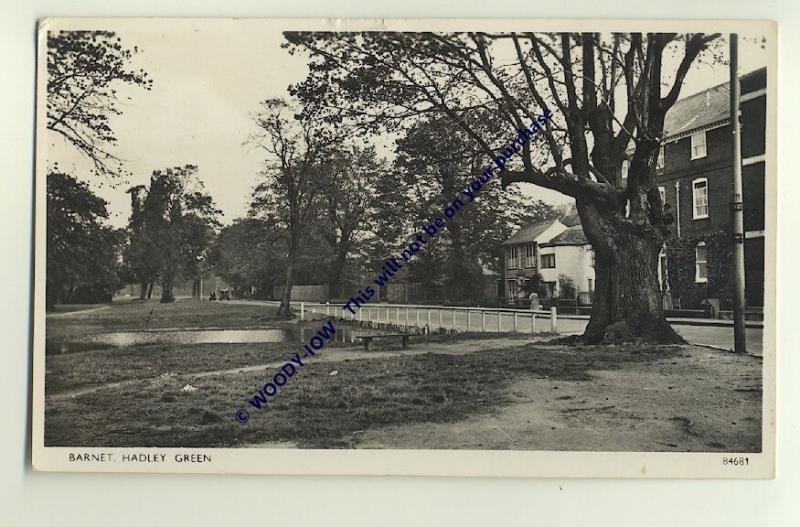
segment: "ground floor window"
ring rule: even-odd
[[[506,280],[506,299],[512,300],[516,298],[517,292],[517,284],[516,280]]]
[[[707,272],[707,255],[706,244],[703,242],[699,242],[695,248],[695,283],[705,283],[708,281]]]

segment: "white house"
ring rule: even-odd
[[[559,284],[559,277],[563,276],[569,278],[574,285],[577,293],[577,300],[579,304],[591,304],[595,285],[594,258],[594,251],[583,233],[582,226],[578,224],[568,228],[550,240],[539,244],[539,271],[549,296],[564,297]]]
[[[512,302],[518,298],[522,287],[537,272],[539,265],[538,245],[548,241],[566,230],[567,226],[557,219],[523,227],[502,243],[504,251],[503,256],[503,286],[505,301]]]

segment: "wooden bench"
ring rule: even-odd
[[[371,342],[375,339],[401,337],[401,345],[403,349],[408,348],[408,345],[410,334],[403,333],[405,334],[385,334],[363,335],[354,337],[358,340],[362,340],[364,344],[364,351],[370,351]]]

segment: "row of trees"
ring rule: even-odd
[[[127,283],[141,283],[141,298],[150,298],[156,283],[162,286],[161,302],[174,301],[173,289],[177,280],[189,277],[198,279],[202,260],[218,226],[218,211],[197,176],[198,167],[191,165],[154,171],[148,185],[135,186],[127,190],[131,197],[131,215],[127,229],[114,229],[103,224],[108,218],[107,203],[93,192],[87,183],[59,170],[54,162],[47,175],[47,304],[110,301],[113,294]],[[48,33],[47,128],[86,158],[93,170],[93,183],[117,185],[126,179],[125,163],[112,151],[117,140],[112,127],[112,118],[122,114],[119,89],[126,86],[150,90],[152,82],[144,71],[131,68],[133,57],[140,50],[126,48],[115,33],[103,31],[60,31]]]
[[[583,338],[589,342],[603,341],[608,326],[626,326],[625,331],[648,342],[682,342],[664,317],[656,265],[672,216],[665,211],[655,181],[658,150],[664,134],[664,117],[677,100],[689,69],[702,55],[717,61],[718,34],[634,33],[495,33],[287,32],[288,50],[309,56],[309,73],[306,80],[293,87],[293,92],[308,108],[323,108],[317,119],[348,123],[366,130],[396,130],[423,118],[445,118],[460,129],[486,157],[493,157],[505,140],[545,108],[553,110],[554,118],[545,130],[543,140],[525,145],[502,176],[503,187],[520,182],[553,189],[575,199],[585,234],[596,252],[596,288],[592,315]],[[622,178],[622,163],[629,160],[628,178]]]
[[[108,218],[106,202],[91,192],[87,184],[56,170],[47,175],[47,218],[46,303],[49,308],[58,303],[92,303],[100,301],[110,301],[112,294],[122,285],[124,278],[117,257],[125,241],[125,235],[123,231],[104,226],[102,222]]]
[[[474,146],[474,141],[443,118],[421,119],[413,126],[397,132],[394,161],[390,162],[377,155],[376,148],[347,140],[359,131],[317,118],[305,108],[305,114],[283,100],[266,100],[256,118],[257,131],[248,140],[265,155],[264,178],[254,191],[249,216],[222,230],[210,254],[213,265],[223,278],[240,290],[254,285],[262,291],[270,291],[274,285],[283,285],[281,312],[287,316],[292,286],[296,283],[327,283],[330,297],[350,297],[389,257],[398,255],[402,246],[460,192],[486,159]],[[514,226],[555,216],[555,209],[539,201],[526,200],[515,190],[503,193],[496,184],[483,191],[479,200],[491,200],[491,207],[471,206],[448,224],[448,229],[421,252],[416,263],[405,270],[406,277],[429,288],[442,283],[450,301],[478,300],[484,269],[499,271],[500,242],[509,236]]]
[[[131,214],[127,230],[128,242],[123,253],[128,282],[140,283],[140,299],[150,298],[155,283],[160,283],[162,290],[161,302],[171,302],[175,300],[173,289],[178,279],[190,278],[195,280],[195,290],[198,290],[202,262],[216,230],[219,226],[218,216],[221,212],[215,206],[210,196],[204,192],[202,183],[197,176],[197,167],[193,165],[155,171],[151,177],[149,187],[141,185],[132,187],[127,191],[131,197]]]
[[[138,50],[125,48],[116,33],[101,31],[50,31],[47,38],[46,129],[88,160],[97,184],[117,184],[124,175],[123,161],[112,152],[117,139],[111,126],[111,118],[122,113],[118,88],[127,85],[149,90],[152,83],[145,72],[130,68],[131,60]],[[127,281],[127,274],[121,260],[121,253],[128,239],[125,231],[103,225],[108,218],[107,203],[93,192],[87,183],[59,169],[57,162],[49,165],[46,181],[47,207],[46,304],[49,309],[56,303],[92,303],[106,301]]]
[[[714,60],[718,35],[658,33],[387,33],[287,33],[287,49],[309,57],[309,75],[289,91],[301,104],[296,109],[279,100],[266,101],[256,119],[258,130],[248,141],[265,152],[264,181],[254,195],[249,220],[258,220],[266,237],[260,245],[278,256],[285,282],[281,311],[287,315],[292,283],[314,239],[326,243],[328,279],[340,283],[351,255],[374,267],[458,191],[506,140],[545,107],[556,115],[539,142],[524,145],[502,176],[502,186],[527,182],[574,197],[586,236],[596,252],[594,309],[584,337],[589,343],[602,340],[608,327],[624,325],[627,332],[648,341],[681,342],[664,317],[656,268],[672,216],[663,206],[655,181],[658,151],[664,132],[665,116],[677,100],[689,69],[703,54]],[[112,32],[52,32],[48,38],[47,126],[92,161],[96,172],[111,177],[120,172],[118,160],[108,148],[116,141],[109,118],[120,113],[115,82],[150,89],[146,73],[128,68],[136,49],[127,50]],[[194,272],[190,257],[197,259],[209,237],[186,233],[214,228],[213,205],[196,203],[200,195],[181,189],[181,169],[130,194],[142,217],[129,225],[132,246],[127,259],[138,280],[149,285],[158,277],[169,289],[177,276]],[[490,207],[470,207],[420,259],[420,263],[447,262],[447,280],[457,297],[490,259],[485,257],[494,247],[479,240],[501,239],[517,214],[526,214],[512,194],[492,195],[487,187],[479,200],[493,199]],[[389,133],[397,135],[397,157],[388,166],[365,147],[348,146],[367,137]],[[92,232],[103,218],[103,205],[96,203],[80,221],[83,228],[58,235]],[[146,222],[149,195],[165,216]],[[412,270],[422,282],[435,279],[425,275],[427,264]],[[74,221],[54,221],[54,228],[75,229]],[[155,240],[141,244],[135,232],[148,232]],[[74,185],[65,195],[91,197]],[[58,176],[48,190],[71,184]],[[628,178],[622,178],[622,163],[629,160]],[[384,213],[369,213],[373,203],[379,203]],[[158,259],[139,257],[160,252]],[[284,244],[276,251],[272,242]]]

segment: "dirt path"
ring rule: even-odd
[[[747,356],[739,356],[699,347],[689,347],[681,357],[643,366],[627,366],[619,370],[591,371],[592,381],[568,381],[529,377],[513,383],[507,392],[513,402],[494,413],[475,416],[455,423],[423,423],[368,430],[352,438],[352,446],[360,448],[452,448],[617,451],[692,451],[751,452],[760,450],[761,360]]]
[[[328,348],[318,355],[307,360],[314,363],[332,363],[348,360],[373,360],[399,356],[410,356],[431,353],[436,353],[456,355],[520,346],[530,342],[536,342],[537,338],[516,338],[479,339],[459,341],[448,343],[438,343],[432,342],[416,344],[412,344],[412,349],[384,351],[379,350],[367,352],[354,347],[338,348]],[[118,388],[141,382],[144,378],[138,378],[96,385],[84,386],[62,392],[46,395],[46,401],[61,401],[82,396],[101,390]],[[290,358],[288,353],[285,361],[265,363],[256,365],[227,369],[221,369],[181,374],[182,378],[188,379],[275,369],[284,365]]]
[[[81,310],[65,312],[61,313],[50,313],[46,314],[46,318],[60,318],[73,316],[85,314],[104,310],[111,309],[111,306],[104,306],[100,307]]]

